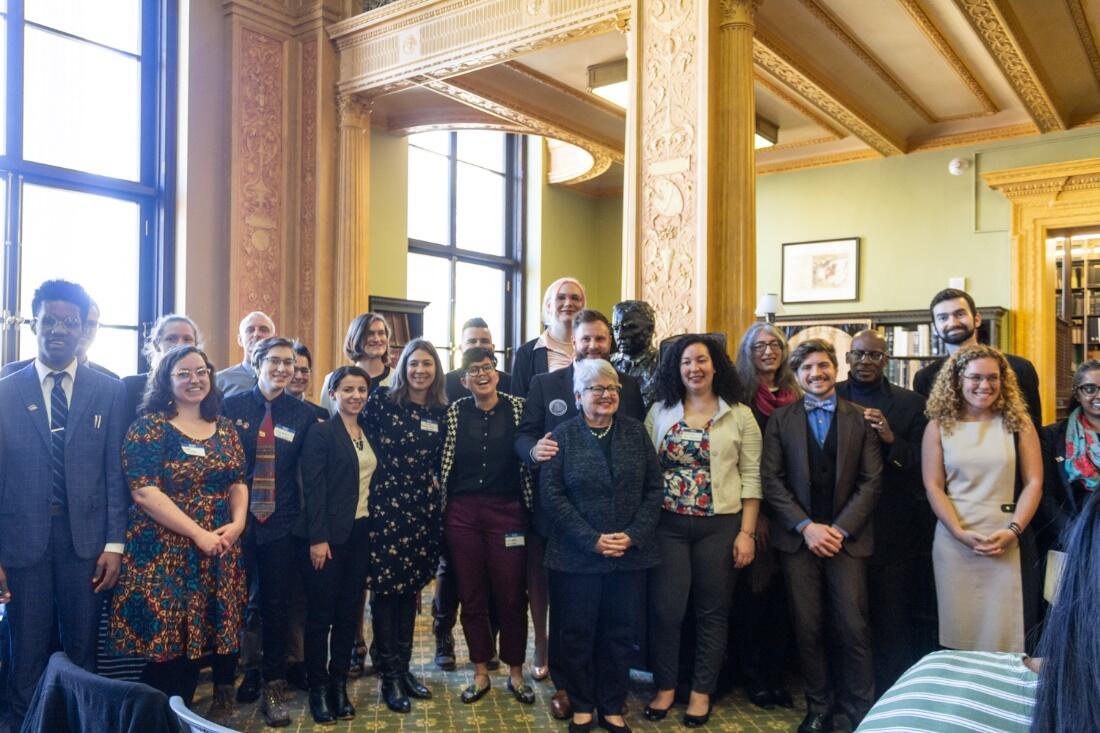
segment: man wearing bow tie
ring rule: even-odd
[[[779,552],[790,596],[805,686],[808,711],[798,733],[831,732],[833,712],[844,712],[855,728],[873,703],[873,674],[868,617],[866,564],[873,548],[872,516],[880,489],[882,465],[878,436],[865,422],[862,408],[836,396],[837,359],[834,347],[824,340],[810,339],[796,346],[789,359],[806,397],[776,410],[768,423],[761,468],[765,498],[774,510],[777,526],[770,537]],[[828,653],[835,648],[841,659],[829,660]]]

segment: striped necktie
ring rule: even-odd
[[[53,387],[51,393],[50,428],[51,432],[51,461],[52,479],[50,504],[65,506],[67,502],[65,460],[65,431],[68,414],[68,400],[64,390],[64,382],[67,372],[52,372],[48,375],[53,379]]]
[[[267,401],[265,414],[258,433],[255,462],[250,501],[250,511],[259,522],[263,523],[274,513],[276,502],[275,475],[275,440],[271,404]]]

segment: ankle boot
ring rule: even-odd
[[[355,718],[355,709],[347,696],[346,685],[346,678],[334,676],[330,678],[327,689],[327,697],[330,708],[337,719],[342,720],[349,720]]]
[[[406,694],[410,697],[418,699],[432,699],[432,693],[414,674],[405,669],[400,676],[400,684]]]
[[[308,698],[310,711],[315,723],[320,724],[333,724],[336,719],[329,705],[326,693],[326,687],[322,686],[310,687]]]
[[[386,705],[391,711],[399,713],[409,713],[411,710],[411,703],[409,699],[405,694],[396,676],[387,673],[382,676],[380,687],[382,697]]]

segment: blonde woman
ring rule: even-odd
[[[512,365],[511,392],[514,396],[526,397],[532,378],[538,374],[555,371],[573,364],[574,354],[572,340],[573,320],[577,313],[586,308],[586,295],[583,285],[573,277],[563,277],[554,281],[545,291],[542,307],[542,320],[546,327],[541,335],[523,344],[516,352]]]
[[[948,648],[998,652],[1024,652],[1026,632],[1037,621],[1038,581],[1033,575],[1035,548],[1028,526],[1042,497],[1042,457],[1037,433],[1030,419],[1014,373],[1001,351],[988,346],[974,345],[959,349],[947,361],[937,377],[925,411],[930,420],[924,435],[922,449],[923,475],[928,499],[938,519],[933,548],[941,645]]]

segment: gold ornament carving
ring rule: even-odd
[[[982,109],[984,115],[992,115],[998,111],[996,105],[987,92],[925,11],[918,0],[896,0],[910,16],[912,20],[975,97]],[[941,121],[947,121],[951,119],[962,119],[962,116],[948,118],[942,118]]]
[[[847,136],[847,132],[838,126],[830,119],[785,89],[757,70],[755,74],[755,82],[759,84],[769,92],[793,108],[799,113],[828,132],[834,140]]]
[[[1066,126],[1040,78],[1037,69],[1028,58],[1016,38],[1016,33],[1009,26],[1009,20],[1001,11],[996,0],[954,0],[956,4],[966,17],[985,45],[1036,123],[1043,132],[1065,130]]]
[[[869,150],[832,154],[810,158],[802,158],[770,164],[758,164],[756,168],[757,175],[766,175],[821,167],[825,167],[882,158],[877,152]]]
[[[282,41],[247,27],[241,27],[240,35],[238,90],[240,118],[235,155],[239,166],[238,185],[238,239],[234,242],[239,265],[235,274],[239,284],[237,309],[241,314],[258,309],[267,313],[277,322],[279,317],[284,210],[283,188],[285,161],[283,149],[285,66]]]
[[[317,153],[318,61],[318,40],[311,39],[301,44],[301,158],[298,280],[299,284],[298,313],[299,332],[302,338],[315,344],[315,280],[317,193],[317,178],[318,166]]]
[[[1034,123],[1029,122],[1020,124],[937,137],[922,141],[915,142],[909,152],[913,152],[987,143],[1027,136],[1039,135],[1040,132]]]
[[[1096,41],[1088,20],[1084,0],[1066,0],[1066,4],[1072,18],[1076,31],[1087,56],[1094,77],[1100,85],[1100,51],[1098,51]]]

